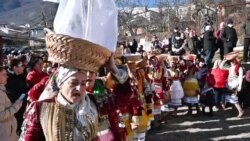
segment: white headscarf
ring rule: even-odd
[[[59,89],[60,87],[63,83],[64,82],[71,76],[77,73],[78,72],[79,72],[77,69],[73,68],[65,67],[62,66],[58,69],[58,73],[56,79],[56,83]]]
[[[49,81],[48,85],[47,85],[42,93],[39,98],[39,101],[46,100],[44,99],[49,99],[55,97],[58,93],[59,91],[58,90],[63,83],[64,82],[71,76],[77,73],[79,71],[76,69],[68,67],[60,66],[56,72],[58,72],[52,77],[55,77],[55,83],[53,79],[53,78],[49,80]]]

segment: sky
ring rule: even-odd
[[[1,13],[1,12],[5,12],[19,7],[33,2],[41,1],[43,0],[0,0],[0,15]],[[133,1],[143,1],[141,2],[145,1],[148,2],[148,6],[150,7],[154,7],[156,6],[156,2],[155,1],[157,0],[130,0]],[[183,1],[185,0],[181,0],[179,1]]]
[[[145,1],[148,2],[148,6],[151,7],[155,7],[156,5],[156,1],[159,1],[157,0],[130,0],[133,1],[143,1],[141,2]],[[173,1],[175,0],[170,0],[171,4],[172,5],[173,5]],[[180,0],[181,3],[187,0]]]

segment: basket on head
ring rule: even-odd
[[[151,52],[147,52],[147,57],[149,60],[152,59],[152,58],[158,56],[156,55],[160,55],[158,53],[154,51],[149,51]]]
[[[183,59],[189,61],[195,61],[195,60],[197,57],[197,55],[193,54],[185,54],[187,55],[183,55]]]
[[[127,61],[127,64],[130,69],[135,69],[136,68],[136,64],[135,61]]]
[[[135,62],[136,66],[136,69],[140,69],[145,67],[146,65],[147,67],[147,60],[143,59],[140,60]]]
[[[134,62],[139,60],[143,57],[139,54],[127,54],[123,56],[127,59],[125,60],[129,61]]]
[[[167,54],[162,54],[155,56],[157,57],[159,61],[163,61],[167,60],[169,55]]]
[[[89,71],[97,72],[102,65],[108,60],[111,55],[111,52],[107,49],[99,45],[93,43],[86,40],[71,37],[67,35],[57,34],[47,30],[46,33],[45,39],[47,48],[49,55],[49,61],[61,64],[65,66],[73,67],[79,69]]]
[[[180,59],[180,57],[178,56],[169,56],[168,59],[169,62],[178,63]]]
[[[231,52],[227,54],[224,55],[224,59],[228,60],[232,60],[238,57],[239,51],[234,51],[232,52]]]

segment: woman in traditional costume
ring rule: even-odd
[[[122,85],[127,79],[128,74],[125,70],[121,69],[118,69],[115,64],[112,64],[110,68],[111,68],[111,73],[106,77],[97,77],[97,73],[93,72],[88,72],[87,75],[87,92],[89,95],[93,95],[97,104],[97,106],[99,114],[99,126],[97,136],[97,141],[121,141],[126,140],[126,136],[127,134],[124,126],[125,126],[123,122],[124,122],[119,116],[120,113],[117,111],[120,111],[118,106],[116,104],[116,100],[115,93],[112,92],[115,88],[112,90],[110,89],[112,81],[116,81],[118,85],[118,83]],[[116,77],[110,77],[111,74]],[[119,81],[116,80],[121,80]]]
[[[177,56],[171,56],[167,59],[169,60],[169,65],[170,67],[167,71],[169,75],[168,80],[169,78],[170,84],[170,88],[171,102],[168,104],[176,109],[174,110],[176,111],[178,107],[182,105],[182,100],[184,96],[184,94],[182,86],[180,80],[180,72],[177,65],[179,60],[179,57]]]
[[[237,93],[241,91],[242,87],[243,77],[243,70],[241,66],[240,68],[240,60],[237,58],[238,52],[231,52],[233,53],[226,54],[224,57],[224,59],[221,65],[225,65],[223,64],[228,61],[230,62],[229,73],[227,81],[227,89],[228,89],[230,94],[228,95],[226,95],[226,101],[231,103],[232,105],[233,103],[238,111],[238,113],[237,117],[240,118],[243,116],[244,112],[241,106],[240,106],[238,98]]]
[[[131,79],[127,77],[121,79],[112,73],[108,73],[107,80],[105,85],[108,90],[108,92],[113,94],[114,96],[114,105],[116,105],[112,108],[115,108],[119,118],[117,119],[113,117],[111,117],[112,121],[114,121],[115,122],[111,122],[111,127],[114,134],[115,135],[119,134],[120,136],[119,141],[130,141],[134,139],[134,134],[133,130],[137,128],[138,128],[138,121],[134,121],[133,119],[136,119],[137,116],[141,114],[141,103],[138,99],[138,94],[131,84]]]
[[[106,89],[105,84],[102,79],[96,79],[96,73],[94,72],[89,72],[91,71],[87,72],[87,84],[86,82],[87,90],[87,94],[94,97],[97,106],[98,112],[98,121],[99,123],[97,135],[97,141],[115,141],[114,135],[112,131],[111,132],[110,116],[113,112],[117,113],[116,112],[114,108],[114,104],[112,100],[113,96],[112,98],[113,95],[109,94]]]
[[[153,96],[154,104],[154,119],[155,119],[154,123],[157,125],[161,122],[163,118],[162,113],[162,109],[165,113],[165,108],[164,103],[166,88],[165,81],[166,83],[165,72],[165,67],[164,62],[158,59],[157,56],[151,54],[149,57],[150,66],[147,67],[146,77],[149,82],[154,86],[155,91],[155,95]]]
[[[134,141],[144,141],[146,138],[146,133],[151,127],[151,121],[155,120],[154,119],[153,114],[153,110],[152,95],[154,90],[152,88],[148,82],[146,78],[145,68],[147,65],[147,61],[142,59],[138,61],[136,61],[135,66],[136,73],[135,74],[136,82],[136,86],[139,98],[142,104],[141,106],[142,108],[139,114],[138,113],[136,117],[135,115],[132,119],[133,122],[139,126],[133,130],[135,135],[134,138]]]
[[[96,108],[94,104],[91,100],[85,93],[86,73],[77,69],[69,67],[60,67],[58,73],[57,81],[57,85],[60,89],[58,95],[54,98],[43,101],[37,102],[32,103],[25,114],[25,118],[22,129],[22,131],[19,141],[31,141],[35,140],[40,141],[58,141],[67,140],[71,141],[76,140],[92,140],[96,137],[98,121],[97,118],[97,112]]]
[[[185,59],[185,60],[187,67],[185,71],[184,70],[185,75],[185,79],[183,83],[183,88],[185,97],[184,98],[184,103],[187,104],[188,108],[188,114],[192,114],[192,107],[195,106],[198,114],[200,112],[199,105],[198,96],[200,89],[199,90],[199,85],[198,81],[195,77],[195,74],[197,70],[195,64],[194,66],[195,56],[191,54],[188,55],[184,56],[183,59]]]
[[[25,119],[23,123],[22,132],[19,140],[22,141],[34,141],[32,140],[41,141],[66,141],[95,140],[98,130],[98,114],[96,106],[90,96],[86,94],[86,82],[87,80],[86,71],[91,71],[96,72],[100,66],[104,64],[111,54],[108,50],[98,45],[88,41],[64,35],[52,33],[47,33],[46,38],[45,38],[49,54],[50,61],[61,64],[54,78],[54,87],[57,87],[57,90],[52,92],[56,93],[55,96],[49,99],[34,102],[30,105],[25,114]],[[92,56],[98,51],[99,56]],[[86,49],[91,53],[85,53]],[[114,62],[112,58],[111,56],[110,62]],[[98,60],[104,60],[102,61],[96,61]]]

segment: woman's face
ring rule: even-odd
[[[87,78],[86,73],[80,72],[77,73],[71,76],[62,84],[60,89],[62,94],[67,100],[69,102],[72,104],[76,104],[80,103],[86,90],[86,82]]]
[[[88,71],[87,74],[87,80],[86,85],[87,89],[92,89],[94,86],[96,78],[96,73],[94,72]]]
[[[4,70],[3,69],[0,73],[0,85],[6,85],[8,76],[7,75],[6,71]]]
[[[156,66],[158,64],[158,60],[157,57],[154,57],[150,59],[150,63],[154,66]]]
[[[138,72],[139,77],[141,78],[145,76],[145,71],[143,69],[139,69]]]
[[[42,71],[43,67],[43,61],[44,60],[40,59],[39,60],[36,64],[34,68],[34,69],[38,71]]]

